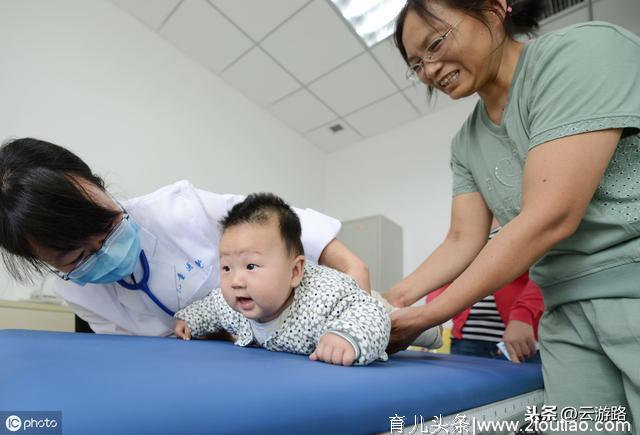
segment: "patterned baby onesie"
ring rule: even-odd
[[[355,281],[347,275],[327,267],[306,263],[303,277],[299,286],[294,289],[294,299],[281,325],[270,338],[265,341],[263,347],[269,350],[309,355],[314,351],[322,335],[331,332],[349,340],[356,350],[355,365],[366,365],[377,359],[385,361],[389,358],[385,351],[390,335],[390,318],[381,303],[359,288]],[[176,313],[175,317],[187,322],[193,337],[199,337],[224,330],[237,337],[235,344],[241,346],[256,344],[249,320],[231,308],[224,300],[221,289],[217,288],[204,298],[193,303]]]

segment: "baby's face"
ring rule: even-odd
[[[291,302],[293,295],[293,288],[298,283],[292,282],[294,266],[296,258],[289,254],[279,232],[277,218],[271,218],[265,223],[250,223],[233,226],[225,230],[220,241],[221,288],[225,300],[232,308],[248,318],[261,322],[265,322],[275,319]]]

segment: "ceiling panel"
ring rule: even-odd
[[[278,102],[269,108],[274,115],[298,132],[303,133],[315,128],[335,118],[337,116],[309,92],[305,88]]]
[[[309,87],[316,95],[341,115],[345,115],[379,99],[396,92],[398,89],[373,59],[369,53],[364,53],[313,83]]]
[[[252,38],[256,41],[261,40],[265,35],[271,31],[311,0],[208,0],[218,8],[231,20],[245,31]]]
[[[375,103],[346,117],[346,121],[362,134],[366,136],[372,136],[400,125],[411,120],[418,118],[420,115],[417,111],[407,100],[402,92],[398,92],[392,96]]]
[[[255,47],[230,67],[221,74],[222,78],[261,106],[265,106],[292,92],[300,87],[299,83],[294,79],[290,75],[268,56],[259,47]]]
[[[270,54],[303,83],[307,83],[313,80],[363,51],[364,45],[354,35],[342,19],[325,0],[315,0],[311,3],[265,39],[261,44]]]
[[[406,79],[406,75],[407,67],[398,49],[394,44],[392,37],[389,37],[374,46],[371,51],[375,58],[380,62],[383,67],[389,74],[397,85],[402,89],[406,88],[412,85],[412,82]]]
[[[436,100],[440,100],[449,99],[446,95],[441,95],[438,97],[434,94],[431,101],[428,101],[427,96],[427,87],[420,83],[412,83],[412,85],[404,90],[405,95],[410,99],[421,114],[425,114],[432,111],[432,107]]]
[[[448,95],[436,91],[429,101],[427,95],[427,87],[420,83],[415,83],[414,85],[404,90],[405,95],[409,98],[418,109],[421,114],[425,115],[437,111],[454,103],[455,100],[452,100]]]
[[[405,80],[406,67],[390,36],[368,50],[329,0],[110,0],[116,5],[154,29],[195,61],[200,63],[322,149],[330,152],[380,133],[423,115],[429,114],[455,103],[445,95],[439,95],[431,105],[426,100],[426,87]],[[340,123],[344,129],[334,134],[329,127]]]
[[[152,1],[144,0],[112,0],[112,2],[138,19],[148,26],[156,30],[160,27],[160,26],[173,10],[180,0],[156,0]]]
[[[354,143],[361,141],[363,137],[357,133],[346,124],[337,120],[335,120],[321,127],[306,134],[305,137],[321,149],[328,153],[336,151]],[[339,123],[343,128],[343,129],[335,133],[331,131],[330,127]]]
[[[253,45],[252,41],[248,38],[209,4],[204,0],[184,0],[160,31],[163,36],[177,47],[216,73],[221,71],[233,61],[239,57]]]

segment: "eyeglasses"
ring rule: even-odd
[[[120,203],[114,200],[121,209],[123,215],[121,220],[110,229],[103,241],[100,249],[84,257],[69,271],[65,273],[49,266],[48,269],[62,279],[68,282],[70,274],[79,269],[93,258],[95,258],[104,247],[105,245],[109,245],[111,240],[114,239],[117,234],[122,231],[125,225],[125,222],[129,220],[129,213],[124,209]]]
[[[459,24],[463,21],[466,16],[465,16],[454,25],[449,28],[446,33],[435,38],[428,44],[423,57],[417,62],[409,67],[406,73],[406,79],[412,81],[420,81],[424,74],[425,68],[425,64],[435,62],[442,58],[446,51],[446,42],[448,37]]]

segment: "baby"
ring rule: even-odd
[[[241,346],[255,344],[270,350],[310,355],[310,359],[341,365],[365,365],[377,360],[387,360],[386,348],[390,332],[390,319],[387,311],[379,301],[362,290],[351,277],[332,269],[306,262],[301,241],[301,224],[295,212],[280,198],[271,194],[251,194],[242,202],[235,205],[221,222],[222,234],[219,246],[220,255],[221,287],[202,299],[177,312],[175,332],[178,337],[185,339],[204,336],[224,330],[236,337],[235,344]]]

